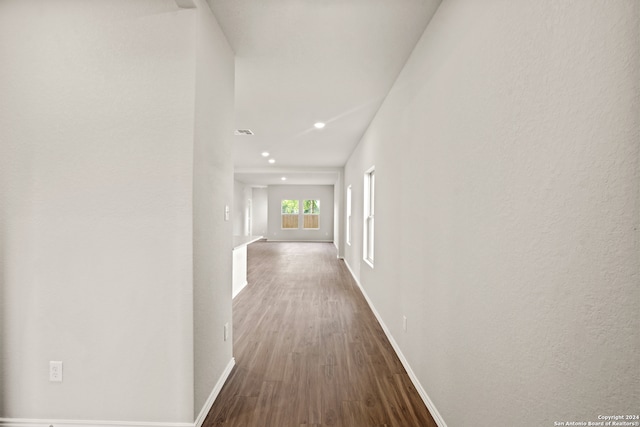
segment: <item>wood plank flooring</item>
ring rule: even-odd
[[[233,326],[235,367],[205,420],[203,427],[222,426],[245,427],[313,427],[328,426],[351,427],[431,427],[436,425],[343,262],[337,259],[335,247],[329,243],[257,242],[248,246],[248,285],[235,299],[233,305]]]

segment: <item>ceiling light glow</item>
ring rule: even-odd
[[[316,122],[314,125],[315,128],[317,129],[321,129],[325,127],[325,123],[321,122]]]
[[[271,153],[264,151],[266,152],[262,152],[261,155],[264,157],[268,157],[270,154]]]
[[[269,159],[268,161],[270,164],[274,164],[275,163],[275,159],[271,158],[273,159]]]
[[[287,178],[283,176],[282,178],[281,176],[281,180],[283,181],[286,181]]]

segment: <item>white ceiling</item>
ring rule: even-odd
[[[299,169],[292,168],[280,169],[266,169],[251,169],[247,171],[240,169],[236,169],[235,175],[235,179],[248,185],[256,187],[272,185],[328,185],[336,183],[339,177],[339,172],[337,168]],[[283,176],[287,180],[282,180]]]
[[[253,130],[254,136],[234,136],[236,179],[250,185],[267,185],[289,171],[296,171],[296,179],[288,179],[285,183],[334,184],[335,178],[329,173],[316,173],[325,169],[329,172],[343,166],[371,121],[439,4],[441,0],[207,0],[236,54],[236,128]],[[267,150],[277,162],[271,166],[261,154]],[[310,174],[306,183],[301,170],[314,167],[316,174]],[[313,124],[319,120],[327,124],[323,130],[314,129]]]

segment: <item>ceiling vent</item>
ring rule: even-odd
[[[249,129],[237,129],[234,131],[234,135],[254,135],[254,133]]]

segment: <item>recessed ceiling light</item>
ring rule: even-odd
[[[283,176],[282,178],[281,176],[281,180],[283,181],[286,181],[287,178]]]
[[[262,152],[261,155],[264,157],[268,157],[270,154],[271,153],[264,151],[266,152]]]
[[[325,127],[325,123],[321,122],[316,122],[314,125],[315,128],[320,129],[324,128]]]
[[[271,164],[275,163],[275,159],[271,158],[273,159],[269,159],[268,162]]]

